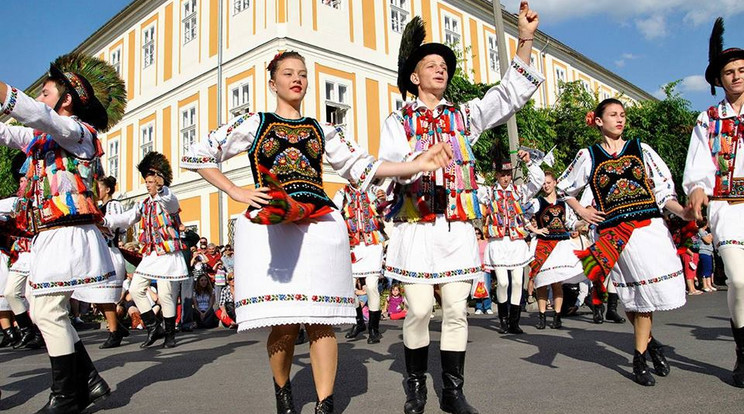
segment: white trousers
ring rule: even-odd
[[[177,281],[170,281],[162,279],[157,279],[157,291],[159,302],[161,306],[163,317],[168,318],[176,317],[176,305],[178,290],[175,288],[181,284]],[[134,274],[131,281],[130,292],[137,307],[140,312],[144,313],[152,309],[147,295],[151,280],[144,277],[138,274]]]
[[[739,328],[744,327],[744,249],[733,247],[719,249],[719,253],[722,258],[728,286],[727,299],[729,310],[735,327]]]
[[[34,319],[45,341],[48,353],[50,357],[62,356],[75,353],[74,344],[79,341],[79,337],[76,331],[72,326],[68,314],[68,305],[73,291],[55,292],[51,294],[39,295],[29,295],[29,300],[33,311]]]
[[[375,275],[371,276],[368,276],[365,278],[366,290],[368,298],[368,305],[369,311],[379,311],[381,308],[380,304],[379,281],[379,275]]]
[[[27,272],[26,274],[10,271],[6,281],[5,291],[3,293],[13,313],[17,315],[25,313],[28,309],[28,308],[24,299],[25,286],[28,276]]]
[[[467,310],[467,301],[472,285],[472,281],[449,282],[441,285],[441,291],[443,318],[441,332],[440,349],[446,351],[466,351],[468,333]],[[404,289],[408,310],[403,326],[403,339],[405,346],[412,350],[428,346],[430,342],[429,327],[432,309],[435,303],[434,294],[434,284],[404,284]]]
[[[509,281],[511,278],[511,298],[510,303],[514,305],[520,305],[521,301],[523,285],[524,273],[523,269],[521,267],[510,271],[504,268],[496,268],[495,271],[497,283],[497,299],[498,303],[505,303],[508,298]]]

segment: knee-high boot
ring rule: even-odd
[[[404,414],[423,414],[427,398],[426,375],[428,364],[428,345],[424,347],[415,349],[404,347],[404,353],[407,376],[405,383],[406,401],[404,407]]]
[[[18,315],[13,315],[20,329],[20,334],[21,338],[19,342],[12,347],[15,349],[38,349],[44,346],[44,342],[41,334],[36,325],[32,321],[27,311]]]
[[[504,303],[497,303],[497,309],[499,321],[499,325],[496,330],[497,332],[502,334],[507,333],[508,329],[509,305],[508,301]]]
[[[605,317],[606,320],[611,321],[615,323],[625,323],[627,320],[617,313],[617,309],[619,298],[618,293],[609,293],[607,303],[607,311]]]
[[[345,338],[349,339],[353,339],[357,337],[361,333],[363,333],[366,329],[366,325],[364,321],[364,317],[361,305],[356,307],[356,324],[346,333]]]
[[[151,345],[157,340],[164,337],[165,333],[162,326],[160,322],[156,317],[153,311],[150,310],[141,314],[141,318],[145,325],[147,329],[147,337],[145,341],[140,346],[142,349]]]
[[[85,348],[81,340],[75,343],[75,352],[77,368],[77,390],[78,404],[81,411],[90,405],[102,401],[110,395],[110,388],[103,378],[99,374]]]
[[[77,396],[76,378],[77,372],[76,365],[76,353],[66,355],[53,357],[50,356],[52,376],[52,381],[51,392],[48,403],[36,414],[75,414],[81,411],[78,405]]]
[[[464,373],[465,351],[458,352],[454,351],[441,351],[442,375],[443,387],[440,407],[445,413],[464,414],[478,414],[478,411],[468,403],[462,391],[464,383]]]
[[[169,318],[164,318],[165,332],[165,340],[162,347],[169,348],[173,348],[176,346],[175,335],[175,323],[176,317],[171,317]]]
[[[731,321],[731,327],[736,346],[736,362],[732,373],[733,375],[733,380],[735,387],[744,388],[744,327],[740,328],[736,328],[732,319]]]
[[[519,323],[521,315],[521,305],[510,305],[509,311],[508,324],[508,333],[517,334],[522,334],[523,330],[520,328]]]
[[[379,343],[382,336],[379,331],[379,324],[381,316],[381,311],[369,311],[369,326],[367,342],[368,344]]]

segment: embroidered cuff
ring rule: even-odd
[[[360,175],[356,183],[354,183],[354,186],[363,192],[368,190],[369,188],[375,180],[375,174],[377,170],[382,163],[382,161],[378,160],[374,160],[367,165]]]
[[[526,81],[530,83],[536,87],[540,85],[546,79],[539,72],[527,64],[517,56],[515,55],[511,63],[511,69],[513,69],[518,73],[522,75]]]
[[[0,112],[7,115],[10,115],[15,107],[17,101],[18,91],[17,89],[6,84],[7,88],[7,94],[4,101],[0,107]]]
[[[421,177],[423,173],[419,172],[410,177],[405,178],[399,177],[395,177],[394,180],[399,183],[405,185],[413,183]],[[401,162],[410,162],[414,160],[424,152],[419,151],[417,152],[413,152],[408,154]]]
[[[218,166],[215,157],[204,156],[200,157],[190,156],[183,156],[180,163],[180,167],[185,169],[192,170],[202,169],[209,168],[218,168]]]

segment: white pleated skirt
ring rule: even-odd
[[[154,251],[143,257],[142,260],[135,270],[134,275],[138,275],[145,278],[153,280],[176,281],[181,281],[189,278],[188,271],[182,252],[178,251],[159,255]]]
[[[730,204],[725,201],[711,201],[708,206],[710,230],[714,238],[714,245],[717,249],[736,248],[744,248],[744,203],[736,204]]]
[[[123,283],[126,278],[126,272],[125,261],[119,249],[114,247],[109,246],[108,249],[116,272],[115,276],[111,277],[104,283],[96,286],[78,289],[73,292],[72,298],[89,303],[101,304],[114,303],[118,302],[121,297]]]
[[[346,225],[339,212],[335,210],[309,224],[290,223],[270,225],[255,224],[242,215],[237,218],[234,245],[235,302],[237,322],[241,331],[260,327],[300,323],[333,325],[355,323],[355,299],[351,265],[351,258]]]
[[[362,243],[351,248],[353,260],[352,267],[352,276],[355,278],[365,278],[371,276],[380,276],[382,273],[382,265],[384,249],[382,243],[378,244],[368,245]]]
[[[534,278],[535,287],[538,288],[556,283],[578,283],[587,278],[584,275],[582,264],[574,252],[577,248],[570,239],[558,242],[553,250],[545,261],[540,270]],[[537,240],[532,242],[536,244]]]
[[[484,254],[484,267],[488,270],[502,269],[513,270],[522,268],[531,262],[534,256],[534,250],[532,250],[525,240],[521,239],[513,240],[507,236],[499,239],[495,238],[490,238]],[[533,242],[536,248],[536,241]]]

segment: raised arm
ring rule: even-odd
[[[133,208],[122,213],[118,214],[108,214],[104,217],[103,226],[112,230],[119,229],[127,229],[136,223],[141,217],[141,203],[137,203]]]

